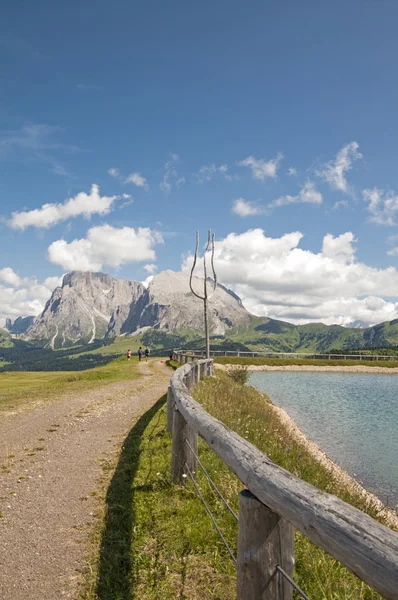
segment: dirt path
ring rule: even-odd
[[[85,561],[86,542],[93,523],[96,501],[93,493],[97,489],[102,473],[101,462],[115,456],[122,441],[137,419],[166,392],[171,372],[160,362],[139,364],[142,379],[116,383],[93,391],[64,396],[32,411],[27,411],[0,419],[0,599],[5,600],[46,600],[75,599]]]

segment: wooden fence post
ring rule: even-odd
[[[201,379],[201,367],[199,363],[197,363],[195,367],[196,382],[199,383]]]
[[[174,399],[172,390],[171,386],[168,387],[167,398],[167,429],[171,434],[173,427],[173,423],[174,403]]]
[[[239,493],[239,520],[237,566],[237,600],[292,600],[292,586],[276,569],[277,564],[292,578],[293,573],[294,559],[294,527],[254,497],[247,489]]]
[[[197,431],[190,427],[182,415],[178,410],[174,410],[173,419],[172,457],[172,463],[171,468],[172,480],[176,483],[184,482],[187,479],[182,475],[186,473],[185,462],[195,477],[197,469],[197,460],[191,449],[192,448],[196,455],[198,452],[198,436]],[[189,442],[191,448],[187,444],[186,440]]]

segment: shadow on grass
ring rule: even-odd
[[[166,402],[166,394],[157,401],[155,405],[142,416],[133,427],[124,441],[121,455],[107,492],[106,499],[107,510],[105,520],[105,525],[102,537],[96,593],[97,600],[128,600],[132,597],[131,558],[131,549],[134,539],[135,516],[134,505],[134,479],[138,469],[142,440],[145,430],[154,416]]]

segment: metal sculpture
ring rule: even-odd
[[[203,258],[204,282],[204,288],[203,295],[201,295],[194,290],[192,284],[193,275],[197,261],[199,244],[199,231],[196,232],[196,246],[193,264],[191,270],[189,283],[191,291],[195,296],[203,301],[204,305],[204,321],[205,329],[206,351],[206,358],[210,358],[210,343],[208,319],[208,302],[217,287],[217,277],[214,266],[214,243],[215,237],[209,228],[208,233],[208,239]],[[206,255],[211,246],[211,266],[213,275],[213,279],[211,280],[213,289],[208,294],[208,287],[207,289],[208,281],[207,274]]]

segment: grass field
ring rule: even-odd
[[[184,487],[170,484],[171,437],[165,428],[166,421],[165,398],[161,398],[155,407],[141,418],[125,440],[117,465],[106,465],[105,470],[116,468],[105,497],[106,507],[102,532],[98,532],[100,548],[99,560],[87,569],[87,585],[81,596],[82,600],[140,599],[145,600],[229,600],[235,597],[235,567],[190,481]],[[268,454],[273,460],[299,477],[377,517],[377,509],[352,492],[315,461],[311,455],[285,429],[264,395],[251,388],[236,383],[223,371],[214,378],[206,378],[194,389],[194,397],[213,415]],[[310,598],[321,600],[375,600],[381,598],[328,555],[314,546],[303,536],[297,532],[295,578]],[[238,494],[243,485],[200,439],[199,454],[208,471],[232,507],[238,511]],[[211,489],[204,475],[199,468],[197,483],[232,549],[236,554],[237,524]]]
[[[8,372],[0,373],[0,411],[14,409],[26,403],[34,401],[44,401],[62,393],[78,391],[104,385],[119,380],[135,379],[139,376],[137,368],[138,359],[134,357],[129,361],[123,356],[103,366],[84,371],[55,372]]]
[[[99,354],[104,355],[115,354],[126,355],[128,348],[132,351],[133,356],[137,354],[138,349],[142,344],[140,337],[116,337],[112,344],[106,345],[89,352],[92,354]],[[71,358],[77,358],[82,355],[86,353],[87,349],[87,345],[84,352],[77,354],[71,356]]]
[[[299,365],[324,366],[360,366],[398,368],[398,360],[391,361],[385,360],[374,361],[360,360],[327,360],[291,358],[287,359],[254,357],[231,357],[218,357],[214,359],[214,362],[219,364],[244,365],[248,366],[253,365],[261,366],[263,365],[276,366]]]

